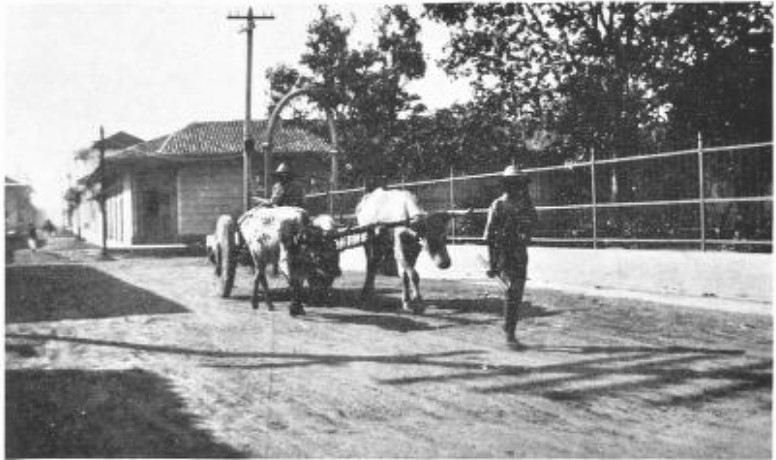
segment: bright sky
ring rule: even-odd
[[[255,14],[272,13],[276,20],[258,22],[254,35],[253,118],[264,117],[267,103],[264,69],[283,63],[297,67],[307,38],[306,27],[318,15],[314,3],[300,1],[280,3],[213,1],[190,2],[167,0],[122,2],[14,0],[4,2],[2,42],[5,90],[3,94],[4,174],[33,184],[36,204],[58,220],[73,152],[98,140],[100,124],[105,127],[107,136],[122,130],[147,140],[177,130],[194,121],[240,119],[244,117],[246,37],[239,32],[244,23],[226,19],[227,14],[244,14],[251,5]],[[428,65],[427,78],[410,86],[432,110],[468,99],[470,92],[466,83],[450,81],[435,63],[447,38],[447,31],[436,23],[424,22],[423,39]],[[348,24],[352,13],[356,21],[351,45],[372,41],[372,30],[378,4],[328,3],[332,11],[341,13]],[[412,4],[413,11],[420,12],[420,4]]]

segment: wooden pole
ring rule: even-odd
[[[246,212],[250,207],[252,176],[251,156],[255,150],[256,141],[250,133],[251,121],[252,81],[253,53],[253,32],[256,20],[269,20],[274,19],[274,16],[268,15],[254,16],[252,8],[249,8],[247,16],[229,15],[226,19],[233,19],[246,20],[246,26],[244,30],[247,36],[247,54],[246,85],[245,118],[243,128],[244,145],[243,168],[243,183],[244,187],[243,208]],[[267,170],[267,162],[265,158],[264,187],[268,194],[269,186],[268,182],[269,174]],[[267,153],[265,150],[265,157]]]
[[[244,202],[243,211],[250,209],[251,186],[252,182],[251,176],[252,170],[251,158],[255,145],[255,141],[250,134],[251,116],[252,90],[253,42],[253,30],[255,27],[252,8],[249,8],[246,30],[247,42],[246,90],[245,111],[245,118],[243,127],[244,147],[243,175],[244,191]]]
[[[100,180],[99,203],[101,215],[101,227],[102,231],[101,240],[101,255],[104,259],[108,256],[107,241],[107,229],[106,206],[106,202],[107,196],[106,192],[105,163],[105,144],[104,127],[100,125],[99,158],[99,163],[98,167],[100,171]]]

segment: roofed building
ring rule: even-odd
[[[221,214],[239,215],[243,206],[243,120],[191,123],[179,131],[119,150],[106,153],[105,182],[107,195],[106,210],[109,245],[188,243],[202,240],[203,236],[214,231],[216,218]],[[280,162],[286,162],[298,173],[300,182],[307,185],[310,192],[314,182],[327,183],[333,146],[318,136],[289,122],[283,122],[274,133],[271,169],[275,168]],[[252,159],[251,188],[257,194],[263,196],[265,190],[263,153],[256,153]],[[251,134],[258,146],[266,142],[266,121],[252,121]],[[93,188],[100,180],[100,171],[96,170],[80,181]]]
[[[7,233],[17,233],[25,231],[29,224],[36,225],[39,213],[32,203],[31,197],[33,190],[31,186],[13,179],[5,176],[5,227]]]

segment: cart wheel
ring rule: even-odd
[[[215,236],[215,251],[216,269],[215,274],[216,278],[215,283],[216,293],[223,298],[228,298],[230,294],[234,284],[237,261],[236,259],[235,236],[235,228],[233,219],[227,215],[221,215],[217,220]]]

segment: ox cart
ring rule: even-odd
[[[216,294],[223,298],[229,298],[234,285],[238,265],[253,268],[254,264],[250,252],[234,218],[229,215],[222,215],[217,218],[215,233],[206,236],[206,244],[207,258],[214,267]],[[393,222],[346,227],[323,233],[323,245],[333,248],[338,252],[365,245],[368,239],[374,235],[374,231],[376,227],[388,228],[409,225],[409,219]],[[330,289],[335,277],[311,277],[306,280],[312,289]],[[340,260],[337,256],[337,265]]]

